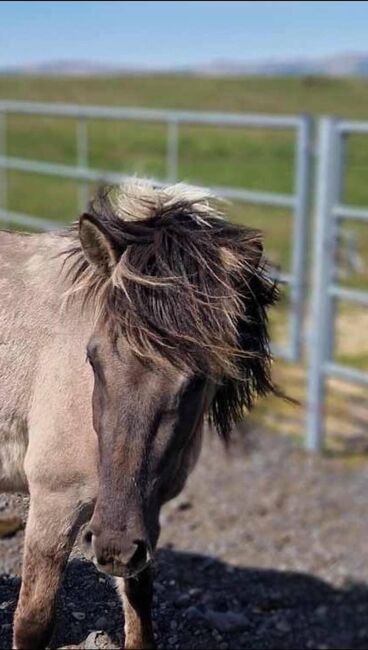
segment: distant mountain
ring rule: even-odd
[[[324,58],[315,59],[305,58],[285,60],[277,60],[243,61],[245,62],[223,60],[215,61],[206,65],[192,67],[191,70],[187,70],[188,73],[207,76],[308,76],[308,75],[340,77],[368,76],[368,53],[360,54],[341,54]]]
[[[136,67],[101,63],[82,60],[70,60],[66,61],[60,60],[34,64],[28,64],[16,66],[9,66],[5,68],[0,68],[0,75],[5,76],[17,75],[62,76],[78,76],[82,77],[95,76],[108,76],[133,73],[141,73],[149,71],[145,68],[137,66]]]
[[[223,60],[214,61],[207,64],[200,64],[185,67],[155,68],[140,66],[112,64],[77,60],[61,61],[54,61],[36,64],[0,68],[0,75],[76,76],[80,77],[162,73],[203,76],[224,76],[235,77],[258,76],[314,76],[347,77],[368,77],[368,53],[348,53],[316,59],[306,58],[278,60],[241,61]]]

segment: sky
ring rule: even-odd
[[[0,1],[0,67],[56,61],[77,60],[121,65],[168,68],[222,60],[238,61],[326,56],[341,53],[368,52],[368,2],[342,1],[278,1],[234,2],[230,0],[222,1],[110,1]]]

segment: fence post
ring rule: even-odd
[[[77,164],[79,168],[84,169],[88,168],[88,128],[86,120],[82,118],[78,118],[76,126],[77,152]],[[88,199],[88,183],[84,182],[79,182],[79,209],[81,213],[86,210]]]
[[[331,180],[332,184],[331,192],[332,192],[333,201],[337,203],[343,203],[345,192],[345,175],[347,148],[347,134],[340,134],[336,140],[334,148],[335,153],[334,160],[334,166],[335,172]],[[338,279],[336,276],[338,269],[336,263],[338,260],[338,249],[341,244],[340,223],[338,219],[334,218],[331,221],[331,231],[330,235],[333,242],[332,260],[330,270],[330,281],[333,282]],[[328,359],[332,360],[334,355],[336,334],[334,324],[336,317],[337,302],[335,296],[331,296],[329,301],[327,317],[330,335],[327,343]]]
[[[292,307],[290,325],[290,360],[297,361],[301,356],[303,340],[303,320],[305,285],[307,238],[308,234],[307,230],[310,202],[310,168],[312,141],[312,121],[310,115],[303,115],[297,132],[296,147],[295,207],[294,212],[293,252],[292,269],[293,281],[291,287],[291,301]]]
[[[325,399],[325,362],[329,354],[329,339],[331,325],[329,299],[329,285],[334,253],[333,228],[333,218],[332,209],[335,196],[335,158],[337,151],[336,143],[337,139],[336,126],[333,119],[325,117],[320,119],[318,133],[318,160],[316,182],[316,196],[314,242],[312,261],[313,272],[312,291],[312,303],[309,342],[307,427],[306,448],[313,451],[320,451],[323,445],[323,411]]]
[[[340,203],[344,203],[345,191],[345,179],[347,152],[348,145],[347,138],[347,134],[341,133],[339,137],[338,147],[339,151],[338,159],[336,162],[337,169],[336,178],[336,189],[335,187],[337,201]]]
[[[178,124],[176,120],[172,120],[168,122],[167,143],[167,181],[173,183],[177,181],[178,175]]]

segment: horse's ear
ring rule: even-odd
[[[118,261],[120,256],[114,241],[103,225],[94,217],[88,214],[83,214],[79,220],[79,237],[84,254],[87,260],[101,275],[110,276],[114,268]]]

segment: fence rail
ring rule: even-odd
[[[298,128],[302,118],[298,116],[288,116],[249,114],[236,114],[216,112],[184,111],[118,107],[90,106],[55,103],[46,103],[0,100],[0,111],[5,113],[28,114],[41,116],[58,117],[78,119],[114,120],[123,121],[129,120],[136,121],[168,123],[204,124],[216,126],[269,129],[289,129]]]
[[[292,362],[300,358],[302,349],[303,315],[305,296],[305,262],[309,193],[311,137],[311,122],[309,116],[285,116],[217,113],[90,106],[11,101],[0,101],[0,218],[9,222],[38,229],[44,227],[50,230],[52,222],[41,220],[37,217],[8,210],[6,174],[9,170],[74,180],[80,183],[80,210],[84,209],[87,196],[87,184],[103,181],[118,183],[125,179],[125,174],[103,170],[93,169],[88,166],[88,131],[86,127],[88,120],[130,121],[162,123],[167,125],[167,141],[166,152],[167,170],[165,179],[158,179],[156,183],[175,182],[178,177],[179,149],[179,126],[187,124],[243,129],[292,130],[295,134],[295,159],[294,192],[289,194],[252,190],[227,186],[213,186],[209,189],[216,195],[237,201],[259,205],[281,207],[291,210],[293,219],[291,268],[289,272],[279,274],[280,280],[290,286],[290,307],[288,317],[289,329],[287,347],[275,347],[276,354]],[[76,122],[76,166],[7,156],[7,118],[8,114],[18,114],[71,119]]]

